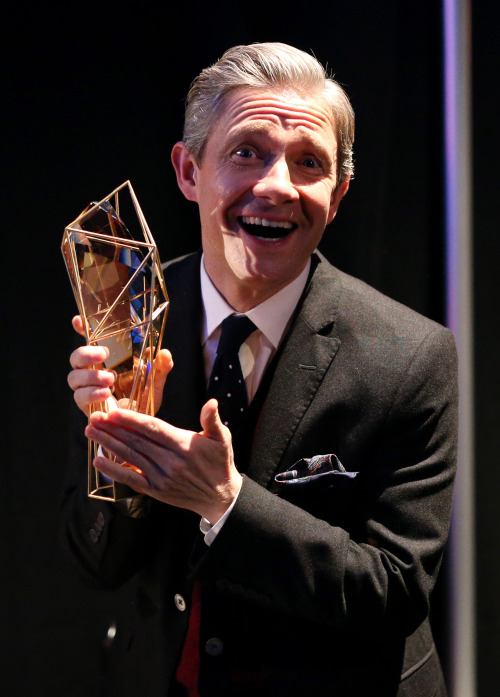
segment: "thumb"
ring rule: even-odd
[[[213,399],[208,400],[202,408],[200,416],[200,422],[203,430],[201,434],[220,442],[226,442],[230,436],[229,430],[222,422],[218,410],[218,405],[217,400],[212,398]]]
[[[81,315],[77,315],[72,318],[72,325],[76,332],[82,336],[85,336],[85,331],[83,321]]]
[[[173,366],[173,360],[170,351],[162,348],[158,353],[155,360],[154,400],[154,405],[155,413],[157,412],[161,405],[164,389],[167,377]]]

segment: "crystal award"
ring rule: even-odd
[[[65,229],[62,244],[63,255],[84,327],[87,345],[107,346],[110,354],[103,367],[116,372],[113,396],[103,403],[93,405],[92,410],[108,411],[118,406],[154,415],[154,361],[161,344],[168,306],[168,298],[157,248],[130,182],[127,181],[102,200],[91,204]],[[115,501],[134,496],[137,492],[104,476],[93,467],[93,460],[98,452],[99,445],[89,439],[88,452],[88,493],[90,497]],[[129,466],[107,451],[106,456],[125,466]]]

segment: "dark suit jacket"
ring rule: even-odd
[[[246,469],[242,491],[230,516],[210,549],[201,540],[197,515],[153,501],[149,513],[139,520],[127,518],[116,506],[86,498],[84,481],[69,483],[63,502],[65,547],[89,578],[114,588],[136,573],[137,594],[132,606],[125,608],[115,643],[119,695],[165,696],[175,670],[187,625],[192,583],[200,582],[203,592],[201,636],[201,681],[207,695],[223,697],[233,676],[248,676],[248,694],[281,696],[432,697],[445,694],[428,620],[429,603],[448,530],[456,444],[456,356],[451,332],[343,273],[315,253],[310,278],[261,399],[254,437],[238,452]],[[180,427],[199,431],[199,411],[205,397],[200,344],[201,304],[197,254],[169,264],[165,272],[171,305],[164,344],[173,352],[175,367],[168,380],[160,416]],[[278,484],[274,478],[302,458],[334,452],[352,477],[330,475],[299,486]],[[216,657],[205,650],[205,642],[215,637],[221,642]],[[187,611],[179,608],[179,595],[186,599]]]

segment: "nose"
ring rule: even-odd
[[[255,184],[253,190],[256,197],[266,198],[274,204],[279,204],[299,199],[299,195],[297,190],[293,184],[289,166],[284,156],[276,159],[261,170],[259,179]]]

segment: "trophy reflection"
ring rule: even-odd
[[[103,403],[93,405],[92,410],[109,411],[117,406],[154,415],[154,361],[161,344],[168,306],[168,298],[156,245],[131,185],[128,180],[102,200],[91,204],[65,229],[62,244],[62,251],[79,311],[83,321],[87,345],[107,346],[110,354],[103,367],[116,372],[113,396]],[[115,501],[137,495],[135,491],[102,475],[91,465],[100,446],[89,439],[88,464],[88,493],[90,497]],[[112,454],[105,452],[105,456],[127,466]]]

